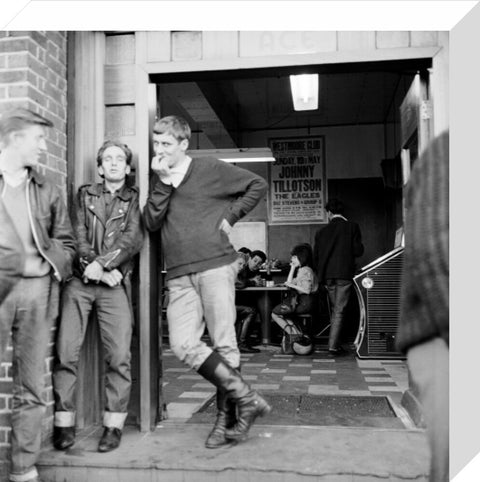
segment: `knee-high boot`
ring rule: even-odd
[[[267,414],[271,411],[270,405],[255,391],[250,388],[248,384],[244,381],[239,372],[226,363],[222,357],[216,352],[212,352],[211,354],[199,368],[198,373],[215,385],[219,389],[224,391],[227,398],[231,399],[235,403],[237,411],[237,422],[231,429],[225,428],[225,437],[230,440],[242,441],[246,439],[250,428],[258,416],[263,416]]]
[[[236,422],[236,407],[234,402],[226,396],[225,390],[217,388],[216,396],[217,408],[217,414],[214,426],[208,436],[205,445],[208,448],[218,448],[227,445],[232,442],[225,437],[225,430],[234,426]]]

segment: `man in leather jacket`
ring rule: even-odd
[[[137,188],[125,185],[126,177],[130,171],[132,152],[126,145],[115,141],[106,141],[99,150],[97,157],[98,172],[104,179],[103,183],[85,185],[79,188],[75,210],[73,224],[78,246],[74,266],[74,277],[66,286],[62,296],[62,312],[56,348],[58,360],[53,373],[55,404],[54,433],[54,447],[63,451],[75,443],[75,393],[80,349],[83,343],[91,311],[96,306],[96,316],[106,359],[104,430],[97,449],[101,452],[111,451],[119,446],[126,417],[131,385],[131,356],[130,349],[133,321],[130,300],[130,280],[133,267],[133,257],[141,248],[144,236]]]
[[[0,202],[0,224],[1,228],[0,233],[0,305],[10,292],[22,275],[24,259],[23,245],[10,216],[6,210],[3,202]]]
[[[45,361],[52,331],[58,312],[59,284],[70,277],[75,244],[67,210],[59,189],[35,170],[40,156],[46,149],[46,128],[54,126],[50,121],[29,110],[19,108],[3,114],[0,118],[0,215],[1,222],[0,249],[1,280],[0,319],[0,360],[2,360],[12,331],[13,358],[12,362],[14,390],[13,395],[11,446],[11,468],[9,477],[11,481],[38,481],[38,475],[35,465],[41,443],[42,421],[46,406],[43,398]]]

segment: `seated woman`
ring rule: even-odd
[[[288,294],[281,304],[277,305],[272,311],[272,319],[285,331],[284,339],[282,342],[282,347],[285,352],[295,351],[293,347],[289,346],[285,346],[285,340],[289,340],[291,335],[298,335],[293,339],[297,339],[302,344],[311,344],[307,336],[293,319],[295,315],[311,313],[314,299],[313,294],[318,290],[318,282],[315,274],[312,268],[312,250],[310,244],[301,244],[294,247],[291,252],[290,272],[284,285],[290,288]],[[307,350],[299,350],[304,354]]]

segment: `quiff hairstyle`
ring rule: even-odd
[[[179,116],[167,116],[160,119],[155,123],[153,131],[156,134],[167,134],[172,136],[179,142],[185,140],[190,140],[191,134],[191,129],[187,121],[183,118]]]
[[[126,161],[127,165],[131,165],[132,157],[132,152],[130,148],[125,144],[115,140],[106,140],[103,144],[99,149],[97,155],[97,165],[99,168],[102,164],[103,155],[106,149],[114,146],[120,148],[124,153],[126,157]]]
[[[7,144],[8,137],[11,133],[20,131],[32,126],[37,125],[45,127],[53,127],[53,122],[30,110],[25,108],[15,108],[3,113],[0,117],[0,142]]]
[[[334,214],[343,214],[344,210],[344,205],[342,201],[336,198],[331,198],[328,202],[325,207],[326,210],[329,211]]]

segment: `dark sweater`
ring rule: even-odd
[[[363,254],[364,248],[362,242],[360,229],[357,223],[345,220],[341,218],[333,218],[327,226],[317,232],[315,236],[314,253],[314,265],[316,268],[319,281],[324,282],[328,279],[352,279],[355,271],[355,257],[359,257]]]
[[[157,175],[153,176],[149,195],[144,211],[145,223],[148,230],[155,231],[161,228],[162,244],[167,273],[166,280],[180,276],[212,269],[235,261],[237,255],[226,234],[220,228],[221,220],[226,219],[232,226],[255,206],[266,193],[267,185],[264,179],[249,171],[213,158],[199,158],[192,161],[184,178],[177,188],[163,183]]]
[[[401,299],[401,313],[397,336],[397,348],[405,353],[410,347],[436,337],[441,337],[449,344],[449,164],[449,141],[448,132],[433,141],[414,165],[406,195],[405,249]]]

